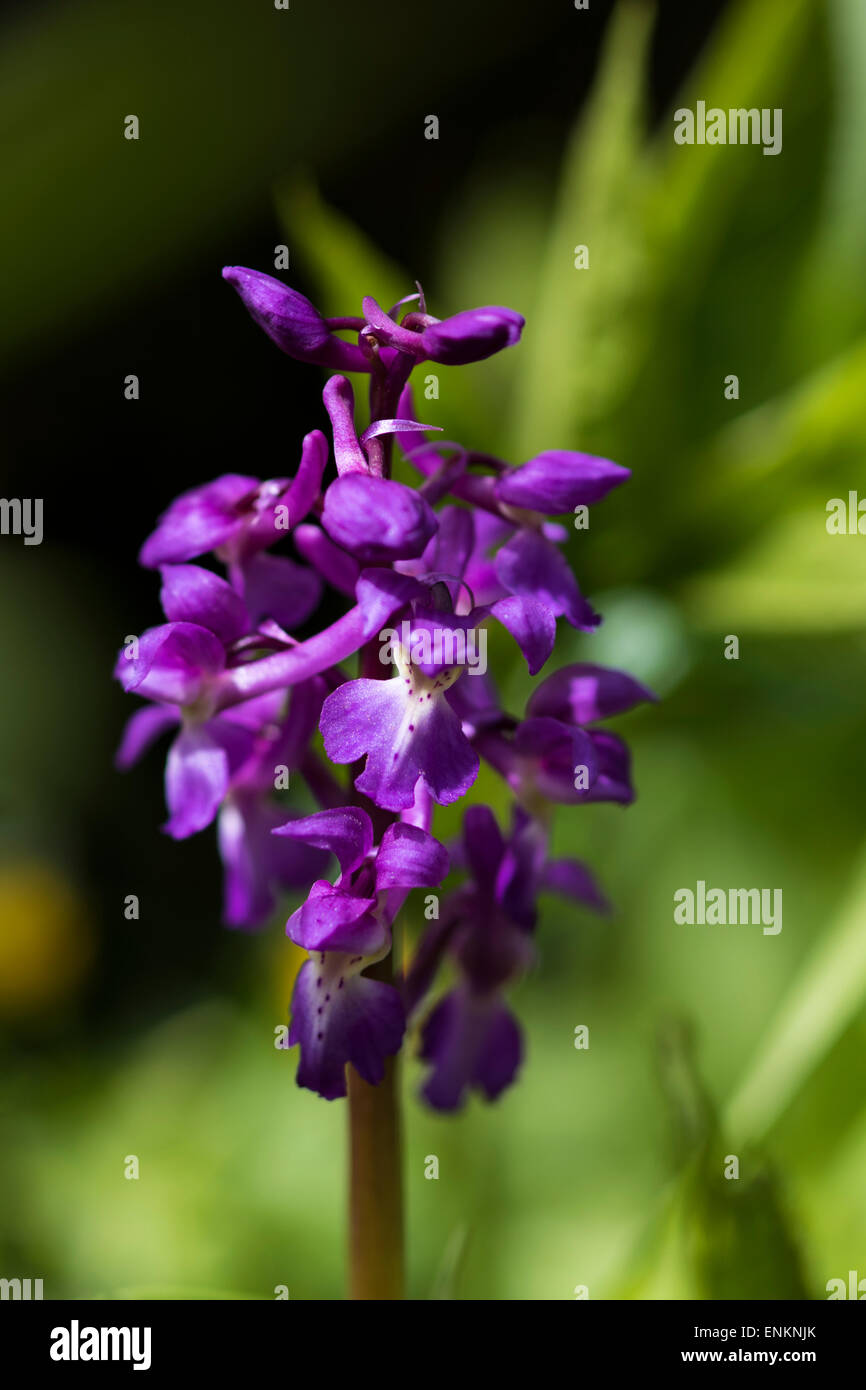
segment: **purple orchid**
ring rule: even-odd
[[[514,1080],[523,1052],[520,1031],[504,1000],[504,989],[522,975],[533,960],[531,936],[537,921],[537,894],[546,888],[600,912],[608,907],[589,870],[579,861],[548,861],[544,828],[524,812],[516,812],[510,838],[503,838],[492,812],[485,806],[474,806],[465,813],[462,858],[471,878],[444,904],[441,921],[420,948],[407,978],[407,998],[413,1008],[428,988],[440,956],[447,952],[456,961],[460,981],[434,1008],[423,1026],[421,1056],[431,1067],[422,1095],[436,1110],[458,1109],[467,1090],[475,1087],[491,1101]]]
[[[382,1079],[384,1059],[400,1049],[405,1025],[404,1006],[398,989],[360,974],[390,950],[391,926],[397,905],[390,891],[438,885],[448,872],[448,853],[424,828],[399,821],[389,824],[376,848],[371,818],[360,808],[350,806],[292,821],[273,833],[335,854],[341,871],[334,885],[322,879],[314,883],[307,900],[289,919],[286,932],[312,955],[302,968],[295,987],[290,1044],[300,1043],[301,1053],[298,1082],[330,1100],[346,1094],[345,1069],[348,1062],[372,1085]]]
[[[630,475],[610,460],[568,450],[546,450],[515,467],[493,456],[429,437],[439,427],[416,420],[409,377],[419,363],[471,364],[519,342],[524,319],[510,309],[489,305],[436,319],[419,291],[388,312],[367,295],[358,315],[329,320],[303,295],[261,272],[233,266],[223,272],[256,322],[286,355],[332,372],[323,389],[324,424],[304,437],[296,475],[268,480],[232,473],[181,494],[140,549],[141,564],[160,571],[165,622],[127,644],[115,667],[119,683],[148,702],[129,721],[117,759],[128,768],[161,733],[173,732],[166,768],[167,833],[180,840],[216,822],[228,926],[251,928],[270,920],[284,894],[295,894],[287,935],[308,954],[295,983],[289,1044],[300,1048],[297,1082],[328,1099],[343,1097],[352,1074],[376,1087],[447,959],[457,977],[421,1025],[421,1056],[429,1069],[422,1095],[435,1109],[454,1111],[472,1089],[492,1101],[514,1080],[524,1047],[506,992],[533,963],[539,894],[550,891],[597,912],[608,905],[583,862],[548,858],[548,824],[554,806],[633,798],[628,748],[601,723],[655,697],[630,675],[583,663],[552,671],[534,688],[522,719],[503,709],[486,658],[487,624],[499,622],[519,647],[532,677],[546,668],[555,647],[557,617],[590,634],[601,620],[578,586],[562,547],[569,532],[555,519],[600,502]],[[392,948],[395,922],[409,892],[438,888],[449,873],[449,855],[432,833],[434,810],[467,797],[483,759],[502,777],[514,811],[507,837],[485,805],[470,806],[453,861],[466,880],[442,899],[428,894],[429,921],[404,978]],[[362,373],[369,384],[370,420],[362,429],[347,372]],[[390,476],[395,442],[420,476],[417,488]],[[329,622],[310,635],[308,624],[327,590]]]
[[[285,823],[286,805],[273,797],[276,788],[291,786],[291,780],[298,771],[314,779],[317,775],[315,756],[308,746],[316,725],[328,684],[320,676],[292,687],[286,712],[280,712],[286,698],[278,692],[235,707],[255,719],[256,740],[248,757],[232,776],[217,819],[218,846],[224,869],[224,920],[226,925],[250,929],[263,925],[275,911],[279,890],[307,888],[326,869],[328,851],[304,846],[286,838],[276,839],[273,832]]]
[[[625,741],[598,725],[602,719],[627,711],[640,702],[656,700],[654,694],[629,674],[588,664],[577,664],[559,669],[539,685],[529,699],[525,719],[519,722],[500,713],[495,692],[488,684],[482,711],[464,701],[465,686],[457,693],[455,701],[469,736],[480,755],[505,778],[520,805],[532,810],[547,803],[570,804],[585,801],[616,801],[627,805],[635,798],[630,777],[630,755]]]
[[[515,469],[492,456],[463,452],[466,463],[486,471],[458,476],[452,486],[453,493],[475,506],[477,519],[486,514],[485,525],[476,527],[479,550],[476,565],[485,556],[489,564],[488,582],[499,586],[499,593],[530,596],[545,604],[554,616],[564,616],[573,627],[591,632],[602,620],[582,594],[567,561],[557,547],[568,538],[564,527],[547,519],[596,503],[629,477],[629,470],[602,458],[565,450],[548,450]],[[438,447],[418,438],[410,385],[406,386],[400,399],[399,414],[412,422],[413,433],[399,432],[400,443],[415,466],[429,478],[445,465]]]
[[[249,632],[251,624],[244,602],[227,581],[196,565],[173,565],[163,567],[162,604],[168,623],[148,630],[119,656],[114,673],[127,692],[138,694],[155,702],[131,717],[117,758],[121,766],[130,766],[164,729],[180,726],[171,746],[166,767],[165,788],[170,817],[164,829],[175,838],[185,838],[212,823],[228,789],[230,776],[251,752],[254,735],[235,711],[218,717],[212,703],[216,680],[226,667],[228,648]]]
[[[396,349],[418,361],[431,360],[448,365],[463,365],[484,359],[518,342],[524,325],[523,316],[495,305],[462,312],[446,320],[439,320],[422,311],[407,314],[400,325],[384,312],[372,296],[366,296],[363,302],[364,313],[368,326],[367,332],[380,343]]]

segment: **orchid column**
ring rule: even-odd
[[[332,370],[323,393],[332,444],[318,428],[304,436],[295,477],[268,480],[230,473],[178,497],[141,548],[140,562],[160,572],[165,622],[126,644],[115,671],[125,689],[146,699],[127,726],[117,761],[126,768],[161,734],[173,734],[166,765],[167,834],[182,840],[216,822],[227,926],[254,929],[268,923],[284,890],[304,894],[285,929],[308,954],[294,987],[289,1044],[300,1048],[297,1082],[329,1101],[348,1097],[350,1114],[350,1289],[357,1298],[400,1298],[403,1292],[402,1183],[396,1059],[411,1025],[427,1070],[422,1099],[441,1112],[456,1111],[472,1089],[492,1101],[514,1080],[520,1065],[523,1039],[507,1003],[508,987],[532,964],[538,893],[552,890],[593,911],[605,911],[605,900],[589,869],[579,861],[549,859],[549,827],[554,806],[633,798],[627,747],[600,722],[653,696],[629,675],[587,664],[560,667],[537,685],[521,717],[505,711],[483,659],[486,622],[497,621],[510,633],[534,677],[552,656],[558,618],[587,633],[600,623],[559,547],[569,533],[552,518],[599,501],[629,473],[607,460],[565,450],[547,450],[519,466],[430,437],[437,427],[416,421],[409,377],[419,363],[469,364],[519,342],[524,320],[511,310],[487,306],[438,321],[415,293],[387,313],[369,296],[358,316],[327,320],[304,297],[265,274],[234,267],[223,271],[256,322],[289,357]],[[513,802],[510,824],[502,828],[486,805],[468,806],[460,843],[449,851],[432,835],[434,809],[467,797],[483,757],[505,781]],[[405,977],[392,952],[397,916],[410,891],[438,889],[453,869],[460,876],[415,948]],[[343,615],[310,636],[310,622],[326,589],[342,601]],[[369,423],[359,434],[349,372],[369,379]],[[416,488],[390,477],[394,439],[419,474]],[[428,1006],[442,966],[452,984]]]

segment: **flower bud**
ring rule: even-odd
[[[331,331],[325,319],[310,301],[302,295],[269,275],[243,267],[224,267],[222,277],[235,288],[253,319],[282,351],[295,359],[340,370],[368,372],[370,363],[358,346],[343,341]]]

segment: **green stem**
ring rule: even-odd
[[[401,1130],[399,1106],[399,1056],[386,1059],[385,1076],[377,1087],[365,1082],[350,1064],[347,1068],[349,1128],[349,1293],[353,1300],[401,1300],[404,1296],[404,1233]],[[359,653],[359,676],[387,679],[391,672],[379,659],[379,641],[373,638]],[[357,792],[354,799],[372,818],[377,840],[394,817]],[[365,971],[366,976],[393,985],[395,976],[393,948],[391,954]]]
[[[401,1300],[404,1296],[404,1253],[402,1151],[399,1105],[399,1057],[386,1060],[385,1076],[379,1086],[371,1086],[361,1078],[351,1065],[347,1068],[350,1153],[349,1234],[349,1289],[352,1300]],[[367,972],[372,977],[391,977],[390,957]]]

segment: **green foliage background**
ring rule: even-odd
[[[645,86],[652,8],[623,2],[610,20],[598,76],[552,182],[524,149],[507,141],[456,192],[424,290],[435,313],[487,301],[514,305],[528,317],[522,347],[469,370],[443,370],[435,417],[446,435],[518,462],[545,446],[587,448],[630,466],[634,479],[597,509],[570,547],[577,574],[607,619],[592,639],[562,632],[556,658],[621,664],[654,685],[663,701],[620,722],[633,748],[639,798],[634,808],[590,807],[558,816],[555,848],[589,858],[618,908],[604,924],[546,902],[536,969],[513,993],[529,1047],[521,1082],[493,1108],[473,1102],[457,1120],[432,1117],[415,1102],[419,1065],[405,1066],[411,1293],[417,1298],[568,1299],[584,1284],[593,1298],[823,1298],[826,1280],[866,1268],[866,835],[865,820],[866,540],[826,534],[825,503],[862,483],[866,430],[866,10],[859,0],[739,0],[728,9],[676,104],[784,108],[784,153],[768,159],[756,148],[674,145],[670,118],[647,128]],[[295,1298],[342,1297],[344,1114],[292,1086],[292,1058],[272,1047],[294,969],[277,921],[264,938],[243,942],[245,989],[185,1002],[122,1045],[55,1050],[6,1068],[0,1098],[14,1119],[3,1155],[2,1273],[43,1274],[56,1295],[266,1296],[283,1283]],[[4,351],[13,359],[161,264],[182,259],[242,204],[278,155],[285,173],[273,185],[274,240],[285,234],[303,281],[326,312],[351,313],[367,289],[387,304],[410,288],[418,268],[392,264],[319,195],[314,175],[334,136],[302,84],[284,95],[308,116],[303,152],[268,141],[267,71],[256,70],[232,105],[232,122],[188,134],[197,169],[182,219],[165,219],[154,191],[186,169],[150,168],[106,178],[101,112],[136,102],[95,83],[89,101],[74,104],[79,164],[55,164],[50,129],[30,120],[3,175],[30,257],[3,261]],[[65,57],[81,3],[22,29],[6,52],[0,124],[13,129],[35,102],[39,80],[75,81]],[[783,932],[675,926],[672,893],[702,877],[711,885],[783,888]],[[219,5],[184,5],[205,107],[225,57]],[[157,25],[144,29],[135,62],[162,65],[165,122],[190,53],[160,51]],[[61,222],[73,268],[63,295],[42,293],[39,266]],[[111,53],[121,41],[119,9],[88,5],[94,36]],[[501,682],[518,708],[527,684],[514,664]],[[482,775],[476,793],[504,811],[505,799],[492,776]],[[142,1179],[120,1181],[124,1154],[140,1155]],[[722,1178],[727,1154],[740,1156],[740,1182]],[[739,661],[723,659],[725,635],[740,636]],[[589,245],[590,269],[573,269],[575,244]],[[574,1050],[575,1025],[590,1026],[590,1050]],[[723,397],[727,374],[739,376],[739,400]],[[439,1156],[440,1180],[423,1178],[429,1154]],[[23,691],[6,691],[7,729]],[[417,60],[436,64],[433,34]],[[352,62],[350,28],[336,68]],[[11,614],[4,640],[21,638]]]

